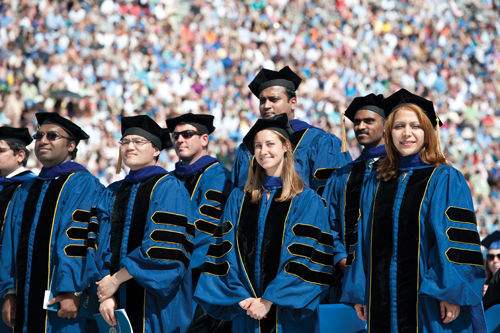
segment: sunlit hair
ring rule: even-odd
[[[291,142],[278,132],[272,130],[270,131],[277,135],[286,149],[284,155],[283,166],[281,175],[282,183],[283,183],[281,195],[275,200],[280,202],[287,201],[293,198],[304,190],[304,186],[300,177],[296,171]],[[247,181],[244,190],[246,192],[251,193],[251,201],[256,204],[261,198],[264,190],[263,185],[266,175],[264,168],[257,162],[255,157],[253,157],[250,166]]]
[[[400,155],[395,146],[392,139],[392,129],[394,125],[395,116],[398,111],[405,110],[414,112],[417,115],[420,125],[424,132],[424,143],[419,153],[420,157],[423,162],[433,165],[447,164],[446,160],[441,150],[436,130],[429,119],[420,107],[414,104],[401,104],[389,115],[385,123],[384,136],[387,156],[381,160],[377,168],[378,178],[387,181],[397,176]]]

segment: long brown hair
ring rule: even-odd
[[[286,149],[284,156],[282,171],[280,176],[283,184],[281,194],[276,200],[280,202],[286,201],[291,199],[303,191],[304,187],[303,183],[295,168],[295,159],[294,161],[292,146],[290,141],[277,131],[270,130],[279,137],[280,140]],[[253,157],[250,164],[247,181],[244,188],[245,192],[251,193],[251,199],[253,203],[260,201],[263,193],[263,185],[266,174],[264,169],[258,163],[255,157]]]
[[[408,103],[397,106],[393,112],[388,117],[385,124],[384,137],[387,156],[381,160],[377,168],[378,178],[387,181],[397,176],[400,155],[395,146],[392,139],[392,130],[394,123],[396,113],[401,110],[411,111],[415,113],[424,132],[424,143],[419,153],[421,159],[426,163],[433,165],[446,164],[446,160],[441,150],[436,130],[432,125],[429,119],[420,107],[414,104]]]

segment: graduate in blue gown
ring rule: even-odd
[[[0,128],[0,254],[1,252],[1,242],[4,226],[4,220],[8,213],[7,209],[12,209],[11,200],[17,189],[24,183],[32,180],[36,176],[29,170],[25,168],[29,157],[29,152],[26,146],[30,144],[33,140],[27,128],[16,128],[4,126]],[[0,333],[12,331],[2,320],[0,323]],[[11,318],[5,318],[5,321],[9,322]]]
[[[213,122],[214,117],[210,115],[188,113],[176,117],[167,119],[167,126],[172,135],[175,150],[179,160],[176,164],[173,173],[185,186],[190,197],[194,216],[195,233],[194,248],[191,259],[191,266],[193,277],[193,290],[195,289],[200,273],[200,267],[205,261],[209,245],[214,242],[214,236],[220,221],[226,200],[230,190],[230,174],[221,162],[208,154],[209,136],[215,129]],[[215,320],[205,313],[202,308],[193,302],[195,312],[190,331],[199,333],[203,331],[212,333],[225,331],[230,324]]]
[[[234,332],[313,332],[315,324],[315,311],[320,301],[326,296],[332,275],[332,250],[333,236],[329,233],[325,207],[320,197],[312,190],[304,186],[295,170],[290,141],[291,130],[284,114],[271,119],[259,119],[246,136],[243,142],[255,157],[245,190],[236,188],[232,191],[225,208],[221,224],[216,233],[218,241],[209,248],[206,262],[195,293],[195,299],[208,313],[217,318],[232,320]]]
[[[259,100],[259,109],[261,118],[265,119],[280,114],[287,114],[293,133],[290,139],[292,143],[296,169],[304,184],[321,194],[328,178],[334,170],[343,166],[352,160],[348,152],[341,153],[341,142],[337,137],[298,119],[294,119],[294,113],[297,102],[296,91],[302,79],[287,66],[278,71],[264,69],[260,71],[249,85],[250,90]],[[243,189],[246,183],[248,173],[248,169],[253,156],[244,144],[240,144],[235,154],[235,159],[232,169],[231,180],[234,186]]]
[[[14,332],[87,332],[87,319],[78,316],[79,294],[83,289],[83,271],[86,254],[85,240],[90,216],[89,212],[93,202],[102,189],[102,184],[81,165],[73,161],[76,155],[76,147],[80,140],[88,139],[88,135],[77,125],[57,114],[41,112],[36,114],[39,127],[34,136],[35,142],[35,153],[43,167],[38,177],[17,190],[12,199],[12,208],[6,216],[3,240],[3,247],[0,259],[0,296],[4,299],[3,310],[11,313],[10,325],[14,325]],[[49,302],[58,307],[59,311],[49,311],[42,309],[46,289],[54,296]]]
[[[384,99],[382,95],[371,94],[361,97],[356,97],[346,110],[345,116],[352,121],[357,142],[363,147],[361,154],[357,159],[333,173],[326,185],[323,196],[328,205],[330,226],[335,234],[339,236],[334,238],[335,243],[334,250],[334,263],[337,270],[336,274],[338,282],[332,288],[331,302],[337,302],[340,295],[341,276],[343,283],[349,284],[348,291],[358,295],[350,295],[350,298],[356,297],[359,303],[363,303],[364,295],[360,293],[364,288],[364,273],[367,267],[361,267],[355,270],[351,269],[350,265],[363,265],[362,254],[358,250],[360,239],[366,234],[366,228],[369,228],[369,219],[372,203],[376,190],[377,181],[375,169],[376,163],[379,159],[385,156],[385,149],[383,137],[385,117],[389,114],[384,110]],[[352,274],[354,271],[357,275]]]
[[[438,137],[434,128],[439,125],[432,102],[402,89],[386,99],[386,108],[393,110],[386,121],[385,138],[387,157],[381,161],[376,170],[380,181],[374,202],[369,242],[365,242],[369,270],[366,282],[366,294],[364,302],[369,331],[376,332],[464,332],[481,331],[481,323],[477,322],[476,310],[482,311],[481,302],[481,290],[485,275],[471,196],[467,183],[460,172],[447,164],[440,150]],[[348,297],[344,301],[353,303]]]
[[[114,308],[124,308],[128,314],[134,332],[185,332],[191,320],[192,297],[191,276],[189,268],[193,244],[194,229],[188,194],[181,182],[156,164],[160,151],[171,146],[168,130],[163,129],[148,116],[122,117],[122,135],[120,151],[124,164],[130,168],[129,174],[123,180],[110,184],[100,199],[95,211],[98,222],[89,229],[89,257],[87,271],[90,281],[97,281],[97,295],[100,303],[99,310],[104,319],[111,325],[115,325]]]

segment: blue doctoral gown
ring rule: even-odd
[[[354,294],[349,297],[358,300],[359,305],[364,301],[365,279],[365,268],[363,264],[360,242],[368,232],[371,209],[377,186],[376,169],[376,161],[385,156],[385,146],[381,145],[373,148],[364,149],[357,159],[333,173],[326,185],[323,195],[328,207],[329,222],[334,236],[334,265],[346,257],[346,268],[343,274],[341,283],[348,284],[348,288],[339,288],[339,285],[335,285],[337,298],[341,292],[346,291]],[[350,265],[362,265],[354,271]]]
[[[464,178],[460,172],[448,165],[433,166],[421,162],[418,155],[401,158],[398,178],[385,182],[380,182],[374,202],[370,236],[363,246],[367,247],[368,272],[366,282],[367,289],[364,304],[368,304],[368,331],[378,332],[472,332],[472,308],[480,305],[485,274],[470,191]],[[461,306],[459,317],[448,324],[443,324],[440,315],[439,302],[443,300]],[[347,295],[343,300],[352,304],[358,302]]]
[[[12,197],[12,209],[7,212],[3,240],[3,249],[0,259],[0,296],[4,297],[7,292],[16,291],[16,332],[86,332],[86,319],[79,317],[72,319],[58,318],[56,311],[47,311],[42,308],[45,290],[50,289],[54,295],[83,291],[83,275],[86,253],[85,241],[90,217],[89,211],[94,200],[102,190],[102,184],[81,165],[71,160],[50,168],[43,168],[40,174],[34,181],[25,183]]]
[[[218,241],[209,248],[206,262],[195,293],[195,300],[213,317],[221,319],[232,320],[234,332],[269,332],[273,330],[288,332],[313,332],[315,322],[315,311],[321,299],[326,295],[332,275],[332,236],[328,231],[325,207],[321,199],[315,192],[308,188],[291,200],[282,202],[275,201],[281,191],[280,183],[271,181],[265,186],[271,195],[268,199],[265,193],[259,203],[252,203],[249,195],[237,188],[232,191],[226,206],[221,224],[216,234]],[[237,303],[250,297],[261,297],[272,302],[273,306],[265,319],[258,321],[251,318]]]
[[[20,173],[10,178],[0,177],[0,254],[1,252],[1,245],[5,218],[8,213],[8,209],[11,209],[11,200],[15,192],[22,184],[26,182],[31,181],[36,177],[32,172],[27,170]],[[0,333],[7,332],[11,332],[11,330],[2,320],[0,323]]]
[[[87,273],[91,285],[109,274],[113,274],[124,266],[133,278],[120,286],[114,296],[117,302],[117,308],[125,308],[131,321],[134,332],[185,332],[191,320],[192,295],[191,274],[189,269],[190,257],[193,250],[194,227],[192,223],[192,213],[187,192],[182,184],[174,177],[157,165],[130,172],[125,179],[109,185],[100,199],[95,211],[99,225],[93,224],[89,230],[89,255]],[[97,245],[92,242],[93,233],[97,234]]]
[[[340,168],[352,160],[348,152],[344,153],[341,152],[341,141],[335,136],[299,120],[295,119],[289,122],[294,132],[291,139],[294,150],[295,165],[297,171],[305,185],[316,191],[321,195],[327,180],[334,170]],[[248,170],[252,156],[250,151],[241,143],[236,152],[235,159],[231,173],[231,179],[233,187],[244,188],[248,175]]]

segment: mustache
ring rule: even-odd
[[[354,134],[358,135],[365,134],[369,134],[369,131],[365,130],[359,130],[354,132],[356,133]]]

